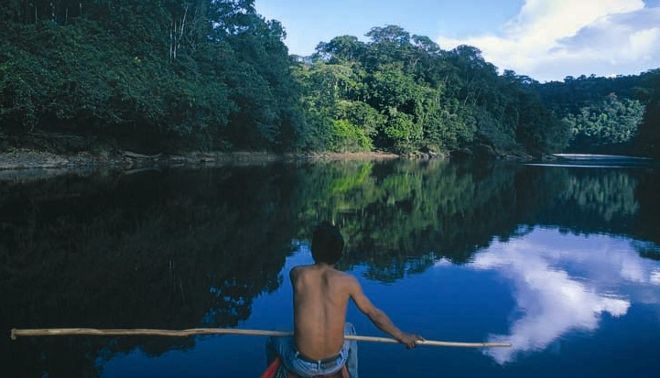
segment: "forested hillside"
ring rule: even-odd
[[[313,148],[344,150],[360,150],[376,148],[405,152],[417,150],[440,151],[452,151],[467,148],[478,153],[496,155],[500,152],[524,150],[535,154],[563,149],[567,141],[566,128],[543,106],[531,86],[533,80],[506,70],[503,75],[498,75],[496,67],[483,59],[478,49],[468,46],[461,46],[450,51],[444,51],[428,37],[410,34],[398,26],[374,27],[367,35],[371,41],[365,43],[352,36],[341,36],[319,44],[311,62],[301,64],[295,72],[301,83],[309,138],[305,141]]]
[[[584,152],[616,152],[650,154],[658,156],[660,137],[659,117],[660,113],[660,68],[632,76],[621,76],[610,78],[590,76],[568,77],[562,82],[536,83],[535,88],[539,93],[545,105],[567,124],[571,131],[569,150]]]
[[[372,28],[365,43],[354,36],[342,36],[320,43],[311,57],[290,56],[283,42],[285,31],[278,21],[265,19],[256,12],[253,0],[58,0],[10,0],[0,3],[0,144],[0,151],[33,139],[48,140],[56,135],[74,135],[80,139],[136,151],[168,152],[198,150],[347,151],[385,150],[400,153],[418,152],[493,157],[509,154],[539,154],[604,145],[633,145],[649,154],[658,149],[658,70],[643,75],[618,79],[582,78],[544,84],[507,70],[500,74],[494,65],[484,60],[478,49],[465,45],[446,51],[426,36],[412,35],[396,25]],[[91,149],[94,144],[83,144],[70,149]]]
[[[0,96],[0,121],[4,132],[27,132],[37,130],[54,130],[85,134],[110,136],[137,147],[152,148],[158,143],[163,148],[240,148],[244,149],[283,148],[291,145],[301,121],[297,92],[290,73],[288,53],[283,41],[285,31],[277,21],[267,21],[257,14],[252,1],[171,0],[151,1],[129,0],[34,1],[10,0],[0,4]]]

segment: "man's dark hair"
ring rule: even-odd
[[[344,240],[338,228],[325,220],[316,227],[313,233],[312,244],[311,246],[313,259],[317,263],[325,263],[331,265],[335,264],[342,256],[342,253],[344,245]]]

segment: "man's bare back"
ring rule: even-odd
[[[269,343],[269,349],[280,356],[286,369],[301,376],[320,376],[335,373],[345,367],[352,378],[358,378],[357,363],[357,346],[355,342],[344,342],[344,332],[355,333],[353,326],[345,322],[347,306],[350,299],[379,328],[410,348],[415,347],[417,341],[422,339],[418,336],[401,332],[390,320],[385,313],[374,306],[364,294],[360,285],[355,277],[334,269],[334,265],[342,256],[344,243],[343,238],[337,227],[327,222],[321,222],[313,232],[311,251],[315,264],[293,268],[290,273],[294,297],[294,338],[272,338]]]
[[[344,339],[344,329],[347,305],[350,297],[350,281],[351,277],[324,264],[296,267],[291,272],[294,295],[294,336],[299,352],[312,359],[324,359],[336,355],[343,345]]]
[[[357,280],[352,276],[337,270],[333,266],[323,263],[297,267],[291,270],[290,275],[293,287],[294,297],[294,337],[296,346],[302,355],[311,359],[320,360],[332,357],[338,354],[344,342],[344,329],[348,302],[351,298],[360,310],[379,328],[410,348],[414,347],[420,337],[401,332],[382,311],[376,308],[364,294]]]

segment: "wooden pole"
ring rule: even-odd
[[[238,335],[261,336],[273,336],[280,337],[294,335],[290,332],[248,329],[204,328],[199,328],[179,330],[147,329],[103,329],[81,328],[51,328],[47,329],[11,329],[11,339],[15,341],[17,337],[58,336],[87,335],[90,336],[152,336],[175,337],[187,337],[197,335]],[[418,345],[448,347],[480,348],[495,347],[511,347],[511,343],[487,342],[480,342],[476,343],[425,340],[416,342]],[[363,336],[353,335],[346,335],[344,339],[351,340],[369,342],[388,343],[399,343],[395,339],[382,337]]]

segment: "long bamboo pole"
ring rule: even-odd
[[[289,336],[294,335],[290,332],[248,329],[214,328],[198,328],[179,330],[149,329],[104,329],[82,328],[49,328],[45,329],[11,329],[11,339],[14,340],[18,337],[53,336],[66,336],[77,335],[100,336],[153,336],[176,337],[187,337],[197,335],[238,335],[261,336]],[[495,347],[511,347],[510,343],[490,342],[454,342],[444,341],[425,340],[416,342],[418,345],[448,347],[480,348]],[[390,343],[399,343],[395,339],[382,337],[363,336],[355,335],[346,335],[344,339],[351,340],[369,342]]]

